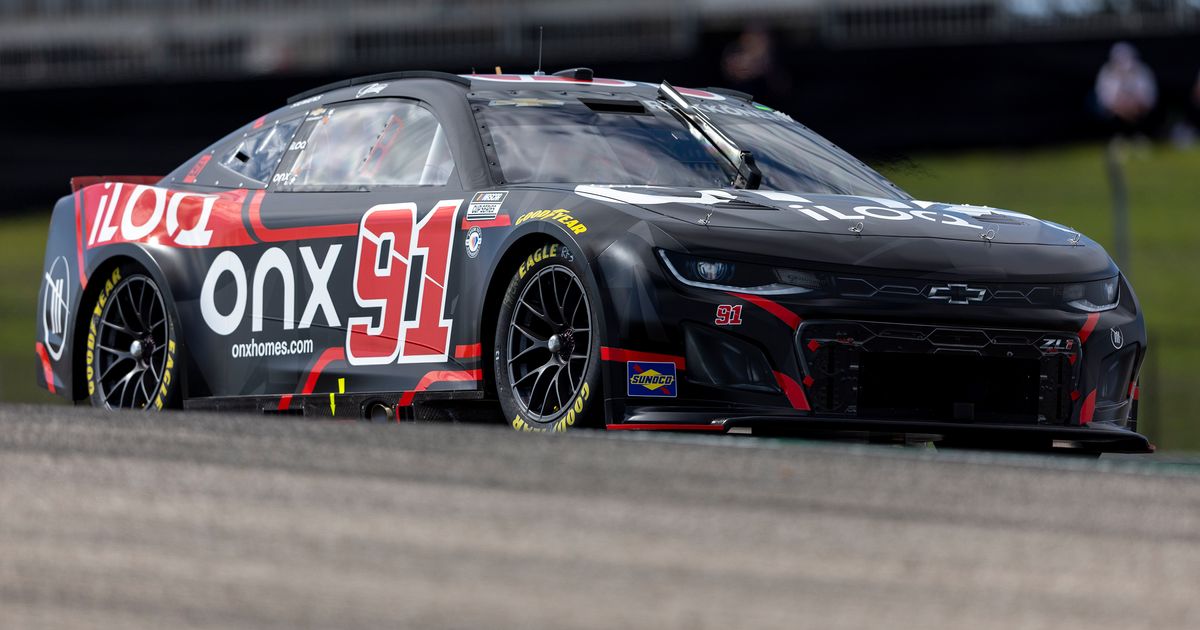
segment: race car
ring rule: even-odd
[[[1146,452],[1153,448],[1136,430],[1137,376],[1147,348],[1142,314],[1129,283],[1100,245],[1070,228],[1006,209],[917,201],[876,172],[786,115],[739,92],[600,78],[582,67],[551,75],[460,75],[412,70],[353,79],[308,91],[221,139],[164,177],[77,177],[51,214],[36,334],[39,384],[66,398],[112,409],[200,409],[391,421],[488,415],[521,431],[563,431],[573,427],[751,434],[831,435],[1003,448]]]

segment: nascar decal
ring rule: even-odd
[[[468,206],[465,219],[469,221],[482,221],[495,219],[499,212],[507,196],[508,191],[482,191],[475,194]]]
[[[539,210],[528,212],[517,218],[514,225],[519,225],[528,220],[542,220],[556,222],[563,225],[576,235],[586,232],[588,228],[585,224],[574,217],[566,209],[558,209],[554,210]]]
[[[628,396],[635,397],[675,397],[677,393],[676,380],[676,365],[672,362],[637,362],[631,361],[627,362]]]
[[[206,194],[177,191],[150,185],[131,185],[123,183],[107,183],[84,189],[84,205],[85,225],[89,226],[85,244],[90,248],[118,242],[146,242],[181,247],[201,247],[246,245],[254,243],[242,224],[242,206],[248,191],[240,190],[217,194]]]

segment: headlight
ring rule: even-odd
[[[1062,301],[1072,307],[1087,312],[1098,312],[1112,309],[1116,307],[1119,297],[1119,275],[1108,279],[1090,282],[1066,285],[1062,289]]]
[[[822,286],[822,277],[811,272],[746,263],[718,260],[659,250],[659,254],[668,269],[679,282],[692,287],[764,295],[800,294],[810,292]]]

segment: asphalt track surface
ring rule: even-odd
[[[198,415],[153,418],[60,408],[0,407],[0,628],[686,628],[1054,628],[1200,628],[1200,476],[1187,462],[1169,466],[1152,457],[1092,461],[717,437],[539,436],[480,426],[394,426]]]

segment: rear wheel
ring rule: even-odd
[[[582,266],[564,245],[543,245],[531,253],[511,280],[500,310],[495,338],[494,367],[497,391],[506,420],[514,429],[532,431],[564,431],[571,426],[596,426],[602,424],[602,397],[600,393],[599,340],[595,310],[596,298],[586,287]]]
[[[180,380],[177,376],[177,323],[156,282],[134,265],[123,265],[113,270],[95,300],[86,348],[88,389],[93,406],[115,409],[161,409],[178,405]]]

